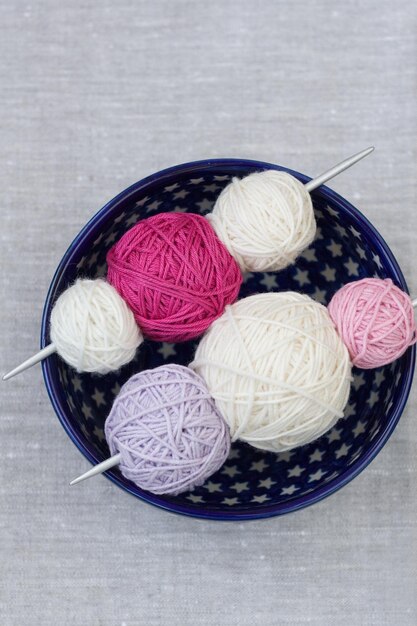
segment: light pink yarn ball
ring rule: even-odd
[[[409,346],[416,342],[416,328],[412,303],[410,297],[393,283],[391,279],[368,278],[349,283],[336,292],[328,307],[329,314],[349,352],[353,365],[363,369],[371,369],[391,363],[401,356]]]

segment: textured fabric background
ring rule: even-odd
[[[211,156],[239,156],[277,162],[312,175],[371,143],[378,147],[373,156],[330,184],[363,210],[384,236],[399,260],[412,292],[417,295],[416,133],[417,129],[417,4],[412,0],[360,0],[295,2],[265,1],[111,1],[0,0],[0,23],[1,353],[1,371],[13,366],[37,349],[43,301],[55,267],[73,237],[92,214],[119,191],[140,178],[169,165]],[[417,434],[415,390],[389,444],[361,476],[324,502],[287,517],[242,524],[205,522],[174,516],[137,501],[101,477],[69,490],[68,480],[89,466],[60,427],[46,395],[39,366],[6,384],[1,382],[0,457],[0,622],[3,626],[50,625],[70,626],[195,625],[311,624],[315,626],[414,626],[417,622]]]

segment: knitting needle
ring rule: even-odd
[[[100,474],[120,463],[121,458],[121,454],[117,453],[92,468],[83,474],[76,478],[71,481],[70,484],[71,486],[83,481],[98,474]]]
[[[49,356],[56,352],[55,344],[51,343],[37,353],[26,360],[21,364],[3,376],[3,380],[5,381],[22,372]]]
[[[347,169],[374,151],[374,147],[370,147],[360,152],[355,154],[341,162],[312,180],[305,184],[305,188],[309,192],[315,189]],[[51,344],[28,359],[20,365],[3,376],[3,380],[7,380],[24,371],[53,353],[57,350],[53,344]]]
[[[305,188],[309,193],[326,182],[339,174],[349,168],[360,160],[364,158],[374,151],[374,147],[373,146],[366,149],[355,154],[339,163],[333,167],[312,180],[305,184]]]

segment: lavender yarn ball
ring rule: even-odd
[[[121,453],[120,469],[123,475],[142,489],[158,494],[176,495],[201,484],[223,465],[230,451],[230,435],[227,425],[217,410],[202,378],[186,367],[172,364],[141,372],[131,377],[120,390],[105,424],[105,434],[112,455]]]

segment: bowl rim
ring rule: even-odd
[[[405,352],[406,364],[406,372],[402,379],[401,394],[389,420],[374,439],[364,455],[347,467],[343,474],[316,489],[301,496],[294,496],[281,503],[261,506],[258,510],[234,512],[233,508],[226,512],[211,508],[200,509],[195,506],[164,499],[151,493],[142,490],[111,470],[104,473],[106,477],[124,490],[142,500],[167,511],[197,518],[224,521],[238,521],[262,519],[289,513],[317,503],[340,489],[362,472],[378,454],[391,436],[405,407],[412,384],[415,364],[416,346],[414,345]],[[251,159],[229,158],[215,158],[188,162],[169,167],[146,177],[132,184],[109,201],[97,212],[90,219],[72,241],[59,263],[51,281],[44,304],[41,326],[40,347],[45,347],[49,340],[49,319],[56,287],[71,261],[84,241],[84,237],[98,231],[112,211],[139,191],[144,191],[155,183],[170,180],[173,176],[190,174],[199,169],[213,170],[236,166],[255,170],[274,169],[287,172],[303,183],[308,182],[311,178],[299,172],[279,165]],[[391,277],[405,291],[409,293],[405,279],[395,257],[382,236],[363,214],[348,201],[327,186],[323,185],[312,192],[340,206],[344,212],[360,225],[362,231],[372,238],[379,255],[382,253]],[[97,455],[92,445],[77,432],[67,418],[64,405],[65,399],[63,393],[58,385],[57,369],[53,367],[54,359],[47,359],[41,362],[45,385],[51,402],[59,420],[67,434],[80,451],[94,465],[102,460]]]

